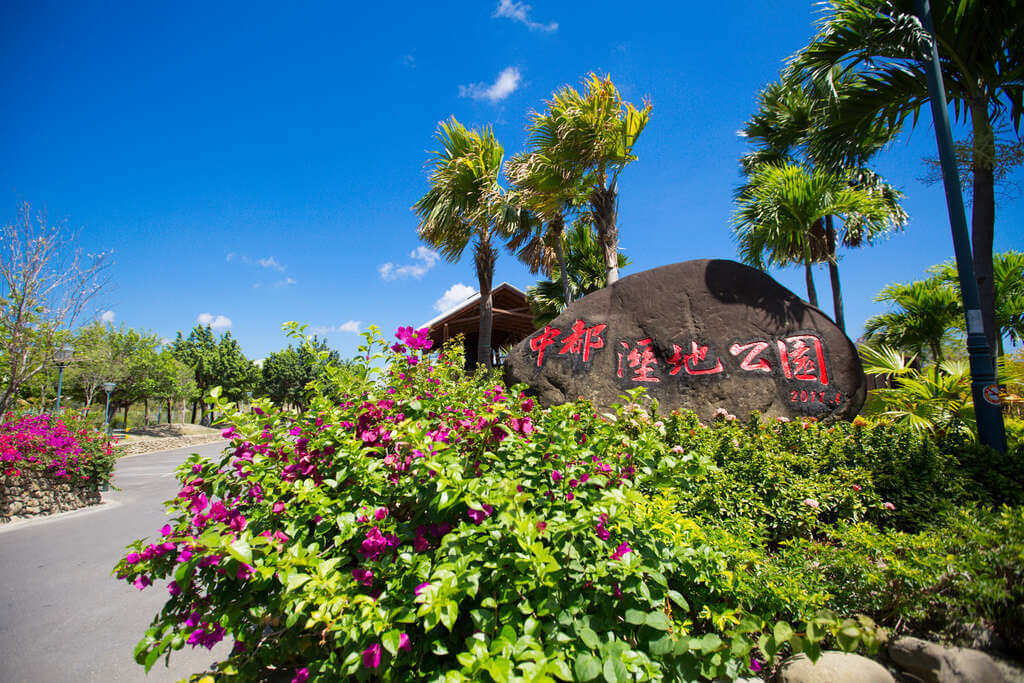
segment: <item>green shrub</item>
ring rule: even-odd
[[[685,496],[664,497],[677,486],[697,487],[719,469],[709,456],[674,448],[677,427],[638,407],[633,399],[607,419],[582,402],[541,410],[531,399],[481,373],[465,378],[462,358],[450,347],[434,362],[422,353],[426,335],[404,328],[379,381],[367,378],[339,403],[316,396],[308,412],[295,416],[260,400],[250,414],[240,414],[214,391],[213,398],[234,425],[224,433],[232,442],[218,463],[193,456],[179,471],[183,489],[168,506],[173,518],[156,543],[136,542],[114,571],[140,588],[168,578],[170,598],[135,651],[137,660],[147,666],[187,644],[209,647],[227,635],[237,642],[220,675],[248,680],[285,676],[298,680],[379,679],[392,680],[594,680],[735,678],[785,649],[816,654],[822,645],[873,648],[882,636],[870,619],[846,620],[814,609],[825,600],[808,593],[787,604],[780,589],[769,599],[745,596],[739,579],[759,549],[725,528],[704,529],[677,510]],[[382,341],[371,339],[362,350],[373,364]],[[782,622],[775,617],[781,603],[794,617]],[[799,617],[807,622],[799,631],[789,625]],[[795,526],[782,516],[778,528]],[[732,537],[734,547],[715,546]]]

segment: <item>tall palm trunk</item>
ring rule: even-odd
[[[803,248],[804,254],[804,258],[805,278],[809,303],[817,308],[818,301],[813,279],[813,275],[811,261],[810,246],[806,240]]]
[[[973,133],[972,163],[973,171],[973,199],[971,236],[974,268],[978,289],[985,334],[991,351],[995,354],[998,350],[996,325],[994,312],[995,306],[993,251],[995,209],[993,164],[995,156],[995,140],[983,94],[971,106]]]
[[[492,367],[491,350],[491,342],[493,319],[492,281],[497,254],[490,243],[490,234],[484,233],[479,236],[475,249],[474,257],[479,285],[480,297],[479,311],[480,315],[477,350],[477,363],[483,365],[488,368]]]
[[[599,186],[593,190],[590,200],[595,222],[598,239],[603,249],[606,271],[606,285],[610,285],[618,280],[618,235],[616,223],[617,206],[616,199],[616,193],[614,186],[609,187]]]
[[[559,266],[563,290],[564,303],[566,307],[572,302],[571,288],[570,287],[564,251],[563,239],[564,225],[564,217],[560,212],[552,221],[551,231],[555,243],[554,247]]]
[[[837,235],[833,223],[833,216],[829,215],[825,217],[825,228],[828,253],[828,263],[834,310],[834,319],[838,327],[845,332],[845,323],[840,281],[837,260]]]

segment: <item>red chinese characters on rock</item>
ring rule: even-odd
[[[537,353],[537,367],[543,367],[544,355],[547,347],[559,341],[562,345],[557,355],[579,354],[584,362],[590,362],[591,352],[604,347],[604,341],[601,335],[606,328],[606,324],[596,324],[588,327],[584,320],[576,320],[566,337],[560,340],[561,330],[545,325],[544,332],[530,339],[529,345],[531,349]]]
[[[684,355],[682,349],[679,345],[673,344],[673,355],[666,360],[672,368],[669,373],[672,377],[682,370],[687,374],[696,376],[717,374],[723,372],[724,368],[720,359],[716,359],[715,365],[708,367],[698,368],[698,363],[703,363],[707,360],[708,345],[698,345],[696,341],[691,341],[691,352]]]
[[[828,386],[828,376],[825,364],[824,348],[821,341],[817,336],[804,334],[792,336],[777,341],[782,369],[786,378],[807,381],[818,381],[824,386]]]
[[[539,335],[530,339],[529,343],[531,350],[537,352],[537,367],[542,367],[545,349],[549,346],[554,343],[561,333],[560,329],[545,326],[544,331]]]
[[[652,341],[651,337],[635,341],[635,347],[624,341],[619,343],[627,353],[617,352],[618,359],[617,376],[623,379],[623,360],[627,361],[628,367],[635,370],[631,381],[657,383],[661,380],[653,374],[654,370],[651,366],[658,363],[651,347]]]
[[[603,348],[605,342],[600,336],[607,326],[599,323],[588,328],[583,320],[577,320],[572,327],[568,336],[563,340],[563,348],[558,352],[560,356],[567,353],[581,354],[583,362],[588,362],[590,358],[590,351]]]
[[[818,382],[824,386],[828,386],[829,380],[826,367],[824,347],[820,338],[810,334],[800,334],[776,340],[775,344],[778,352],[781,371],[786,379]],[[748,342],[732,344],[729,349],[731,356],[742,357],[739,368],[744,371],[769,373],[773,370],[772,362],[762,356],[770,346],[770,342],[765,340],[756,340]]]

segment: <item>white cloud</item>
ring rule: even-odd
[[[234,259],[236,255],[234,252],[231,252],[226,255],[225,261],[226,259],[226,262],[230,262]]]
[[[550,32],[557,30],[558,26],[558,22],[553,22],[546,24],[533,21],[529,18],[529,14],[531,6],[522,2],[517,2],[514,0],[499,0],[498,5],[493,15],[495,17],[504,17],[522,23],[532,30],[536,30]]]
[[[496,103],[508,97],[518,88],[521,80],[521,73],[517,67],[509,66],[500,73],[494,83],[490,85],[483,83],[475,83],[468,85],[459,85],[459,97],[467,97],[478,100],[485,99],[492,103]]]
[[[259,258],[257,262],[261,267],[274,269],[282,273],[286,269],[272,256],[263,258]]]
[[[456,283],[449,288],[440,299],[435,302],[434,307],[437,311],[444,313],[452,309],[465,302],[465,300],[479,291],[479,290],[461,283]]]
[[[410,54],[406,54],[401,57],[401,61],[403,65],[409,68],[416,68],[416,64],[415,57]]]
[[[349,320],[337,326],[320,326],[309,328],[314,335],[325,336],[333,332],[350,333],[360,333],[361,321],[353,320]]]
[[[197,322],[202,325],[206,325],[215,330],[220,330],[230,328],[232,325],[232,321],[224,315],[217,315],[215,316],[209,313],[200,313],[197,317]]]
[[[440,259],[440,254],[424,246],[419,246],[409,254],[415,263],[397,265],[389,261],[377,267],[382,279],[389,281],[406,277],[421,278],[431,269],[435,266]]]
[[[113,323],[115,319],[115,312],[111,310],[105,310],[100,316],[100,320],[104,323]]]
[[[283,280],[279,281],[275,283],[274,287],[284,287],[291,286],[296,284],[296,280],[290,277],[287,277]]]

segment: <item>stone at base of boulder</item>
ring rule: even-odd
[[[781,667],[776,679],[780,683],[895,683],[893,676],[879,663],[871,659],[854,654],[835,651],[827,651],[822,653],[817,662],[813,663],[803,654],[797,655],[786,660]]]
[[[888,653],[891,659],[903,670],[928,683],[953,683],[963,681],[969,681],[973,683],[1004,683],[1005,679],[995,661],[983,652],[964,648],[948,647],[912,637],[903,637],[889,644]]]

